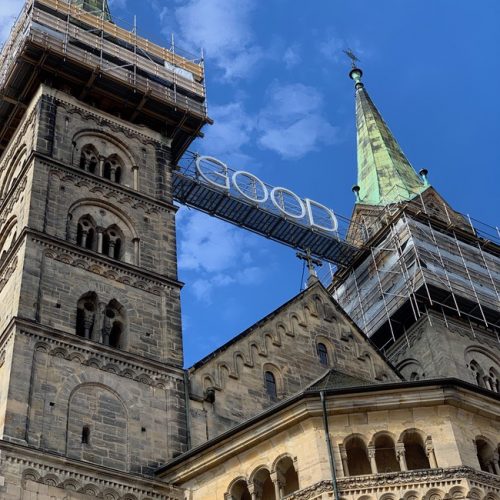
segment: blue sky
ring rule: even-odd
[[[353,206],[352,186],[356,181],[356,157],[353,86],[347,75],[350,66],[341,50],[350,46],[360,57],[366,87],[415,169],[428,168],[430,181],[454,208],[492,225],[498,225],[500,117],[500,107],[496,93],[500,72],[498,52],[500,45],[500,3],[496,0],[356,0],[313,0],[309,2],[294,0],[114,0],[111,6],[118,23],[130,25],[136,13],[139,33],[160,44],[170,44],[170,34],[174,32],[176,45],[198,53],[202,46],[205,50],[209,113],[216,124],[205,129],[206,137],[192,144],[191,150],[216,156],[234,168],[249,170],[271,184],[283,186],[332,207],[339,214],[349,216]],[[181,209],[178,222],[179,276],[186,284],[182,294],[186,367],[193,363],[295,295],[301,289],[303,264],[296,259],[294,251],[189,209]],[[2,0],[0,7],[0,34],[5,33],[9,21],[22,3],[18,0]]]

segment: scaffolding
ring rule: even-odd
[[[180,55],[173,44],[169,49],[157,45],[138,35],[136,25],[130,32],[107,20],[98,17],[62,0],[27,0],[0,55],[0,122],[4,124],[0,129],[0,152],[5,148],[26,107],[39,84],[48,81],[82,100],[90,100],[103,110],[121,115],[131,121],[144,124],[173,138],[175,158],[179,158],[193,139],[198,136],[203,125],[211,122],[207,115],[203,57],[196,58]]]
[[[426,202],[420,195],[410,203],[387,205],[376,222],[376,227],[364,228],[365,233],[373,235],[366,243],[355,264],[348,269],[339,271],[333,276],[329,286],[333,296],[360,327],[384,351],[405,334],[411,326],[430,311],[439,311],[445,322],[452,318],[460,318],[468,324],[475,336],[476,325],[480,325],[494,334],[499,341],[500,317],[500,234],[497,228],[480,223],[475,225],[472,218],[450,210],[444,203]]]

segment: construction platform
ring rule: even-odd
[[[180,56],[173,48],[167,49],[138,36],[136,30],[128,31],[107,20],[100,18],[62,0],[28,0],[12,30],[0,56],[0,154],[3,152],[20,121],[31,98],[41,83],[46,83],[93,105],[99,109],[162,133],[172,139],[173,160],[180,158],[191,142],[201,134],[201,128],[211,121],[207,115],[203,60]]]

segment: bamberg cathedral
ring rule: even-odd
[[[353,65],[350,75],[355,89],[359,184],[353,188],[356,201],[346,237],[342,241],[255,208],[248,194],[233,199],[214,185],[224,172],[188,177],[177,165],[191,143],[211,121],[206,110],[203,61],[190,59],[154,44],[113,23],[106,0],[27,0],[0,57],[0,498],[7,500],[211,500],[333,499],[338,500],[500,500],[500,380],[500,239],[451,207],[430,184],[425,169],[416,174],[364,87],[362,71]],[[331,251],[338,270],[325,286],[311,271],[306,289],[190,368],[184,369],[177,256],[174,200],[220,215],[277,239],[293,238],[310,266]]]

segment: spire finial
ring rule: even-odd
[[[349,77],[354,80],[356,89],[363,88],[363,83],[361,82],[361,78],[363,74],[362,69],[358,68],[356,63],[360,61],[358,57],[355,55],[351,49],[344,50],[344,52],[351,60],[352,69],[349,73]]]
[[[320,266],[323,264],[320,260],[313,258],[310,249],[307,249],[305,253],[299,252],[296,254],[299,259],[304,260],[307,264],[309,275],[307,281],[307,285],[310,286],[314,283],[318,281],[318,277],[316,271],[315,266]]]

